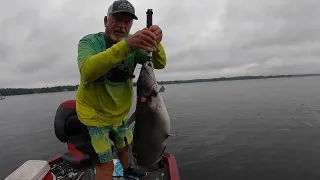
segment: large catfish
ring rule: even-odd
[[[152,61],[148,61],[142,65],[139,77],[137,83],[137,101],[135,113],[133,114],[135,122],[133,141],[133,153],[137,164],[147,169],[149,169],[160,161],[167,144],[167,138],[169,137],[170,129],[170,118],[167,111],[166,107],[160,93],[164,91],[163,85],[159,90],[158,88],[158,84],[153,71],[154,67]]]

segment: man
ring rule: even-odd
[[[166,64],[166,57],[165,52],[161,44],[162,36],[162,30],[156,25],[137,31],[134,35],[129,35],[134,19],[138,19],[135,14],[135,9],[130,2],[123,0],[117,0],[112,3],[108,10],[107,14],[104,18],[105,32],[101,32],[84,36],[78,43],[78,66],[81,77],[81,81],[77,91],[76,104],[76,108],[78,117],[81,122],[86,125],[91,138],[92,144],[99,157],[101,163],[96,166],[96,180],[101,180],[112,179],[113,167],[111,146],[108,138],[110,134],[114,137],[114,143],[119,152],[118,156],[124,169],[125,175],[133,175],[138,177],[147,176],[145,172],[128,162],[128,146],[132,141],[133,137],[131,129],[128,128],[127,121],[127,115],[131,107],[133,98],[133,84],[132,75],[137,63],[144,63],[147,59],[147,51],[153,52],[153,61],[155,69],[163,69]]]

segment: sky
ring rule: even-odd
[[[315,19],[320,16],[320,1],[314,0],[209,0],[196,1],[149,0],[130,0],[135,7],[139,20],[135,21],[131,30],[131,34],[146,26],[146,10],[151,7],[154,11],[153,23],[159,25],[163,32],[163,38],[162,43],[165,49],[167,57],[167,66],[162,70],[154,70],[158,81],[250,75],[288,74],[299,73],[320,73],[320,21]],[[103,19],[112,0],[34,0],[1,0],[0,7],[0,88],[12,88],[21,87],[28,88],[79,84],[80,75],[77,64],[77,43],[84,35],[104,31]],[[134,73],[138,75],[140,65]]]

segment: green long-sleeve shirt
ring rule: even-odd
[[[77,91],[76,100],[76,110],[80,121],[89,126],[99,126],[120,125],[127,115],[132,105],[133,97],[134,93],[133,88],[133,82],[131,78],[124,82],[114,82],[108,81],[105,83],[96,83],[94,81],[103,75],[117,64],[121,63],[124,59],[128,59],[129,69],[133,72],[137,64],[143,64],[147,59],[147,52],[143,50],[136,50],[131,52],[125,40],[123,40],[116,44],[110,47],[106,45],[104,34],[104,32],[98,32],[100,33],[86,35],[79,41],[78,48],[78,66],[81,77],[81,81]],[[155,69],[163,69],[166,65],[166,54],[161,44],[158,44],[157,51],[153,53],[153,61]]]

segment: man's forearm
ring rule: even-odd
[[[166,54],[164,49],[161,43],[159,43],[157,47],[157,51],[152,53],[153,55],[153,60],[154,68],[157,69],[163,69],[166,65]]]
[[[117,64],[128,57],[130,53],[130,49],[127,45],[124,39],[118,43],[113,45],[113,46],[102,52],[92,56],[88,57],[83,63],[81,67],[81,76],[83,81],[85,82],[89,82],[93,81],[97,79],[111,69]]]

